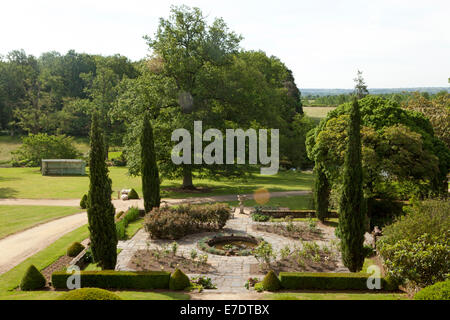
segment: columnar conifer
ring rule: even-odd
[[[341,250],[344,265],[352,272],[359,272],[362,268],[364,260],[364,253],[363,246],[365,230],[365,224],[366,216],[363,195],[362,182],[363,176],[361,158],[361,146],[360,125],[361,119],[358,101],[355,97],[350,113],[350,121],[348,131],[348,142],[347,151],[345,156],[342,191],[339,204],[339,235],[341,239]]]
[[[92,120],[90,138],[89,172],[90,184],[88,198],[88,216],[91,245],[94,261],[104,270],[114,270],[117,258],[117,239],[114,216],[115,216],[115,209],[111,201],[112,187],[112,183],[108,175],[108,169],[105,161],[106,157],[106,152],[103,134],[99,125],[98,115],[94,113]]]
[[[141,166],[142,184],[144,203],[145,211],[149,212],[154,208],[160,206],[160,184],[158,167],[157,167],[152,127],[148,115],[144,115],[144,120],[141,138]]]

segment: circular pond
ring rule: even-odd
[[[220,234],[211,237],[207,237],[203,239],[198,242],[198,247],[202,250],[212,254],[228,256],[247,256],[252,255],[254,248],[258,246],[259,242],[263,239],[254,237],[249,235]]]

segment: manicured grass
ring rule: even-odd
[[[174,292],[148,292],[128,291],[114,293],[118,294],[123,300],[189,300],[190,298],[189,294]]]
[[[127,300],[189,300],[190,296],[188,294],[175,292],[147,292],[125,291],[118,291],[113,292],[122,298],[122,299]],[[0,300],[55,300],[65,293],[61,291],[42,291],[24,292],[19,291],[15,292],[0,292]]]
[[[326,117],[328,113],[329,112],[335,109],[335,107],[303,107],[303,110],[305,114],[317,122]]]
[[[319,292],[317,293],[272,293],[264,295],[263,300],[407,300],[408,298],[406,294],[396,293],[339,293]]]
[[[0,205],[0,239],[17,232],[48,221],[73,214],[83,211],[82,209],[74,207],[37,206],[12,206],[6,205],[4,206]]]
[[[129,240],[130,239],[143,227],[143,225],[144,219],[142,218],[135,221],[129,223],[126,229],[126,234]]]
[[[34,255],[4,274],[0,275],[0,294],[4,294],[7,291],[15,288],[19,285],[23,275],[27,268],[32,264],[33,264],[40,270],[44,269],[66,253],[67,247],[74,242],[81,242],[89,236],[88,226],[85,225],[65,235],[43,250]]]
[[[89,176],[70,176],[66,177],[54,176],[42,176],[38,168],[0,168],[0,197],[5,198],[55,199],[79,199],[87,192],[89,184]],[[179,188],[182,180],[163,180],[162,186],[163,190],[162,197],[180,198],[219,195],[251,193],[262,187],[270,191],[310,190],[313,182],[313,173],[290,172],[280,172],[274,176],[263,176],[258,173],[246,181],[225,179],[219,181],[208,179],[194,179],[194,184],[198,187],[205,187],[212,188],[211,192],[203,193],[187,193],[175,192],[166,188]],[[142,196],[141,177],[132,177],[127,174],[127,168],[121,167],[110,167],[110,177],[113,182],[113,197],[117,197],[117,191],[126,188],[134,188]]]

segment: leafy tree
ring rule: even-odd
[[[18,166],[41,167],[41,159],[71,159],[78,158],[80,154],[73,142],[73,138],[62,135],[56,136],[52,136],[44,133],[34,135],[32,134],[22,139],[22,144],[19,149],[13,152],[13,160],[12,162],[13,166]]]
[[[390,192],[394,197],[399,197],[396,185],[404,186],[408,184],[420,187],[417,191],[418,195],[426,196],[430,192],[438,193],[445,188],[443,182],[448,171],[450,151],[433,134],[433,130],[428,120],[421,114],[402,109],[398,103],[380,97],[368,96],[358,101],[361,108],[362,124],[361,130],[362,140],[362,153],[364,176],[364,190],[367,198],[384,197],[385,192]],[[345,148],[348,137],[347,130],[349,119],[350,104],[343,104],[328,114],[327,118],[322,121],[318,127],[308,133],[306,145],[309,157],[317,163],[322,163],[326,171],[326,175],[335,190],[342,183],[341,179],[345,153]]]
[[[145,211],[150,212],[154,208],[160,206],[160,187],[159,174],[156,159],[153,136],[153,130],[149,118],[146,113],[144,120],[142,134],[140,142],[141,144],[141,157],[142,165],[141,163],[142,185]]]
[[[173,178],[183,177],[183,188],[193,188],[192,177],[194,171],[198,176],[223,177],[242,177],[248,172],[247,167],[240,165],[224,165],[186,164],[178,166],[172,163],[170,154],[174,144],[170,142],[173,129],[184,128],[193,135],[193,122],[200,119],[203,123],[203,131],[213,128],[223,131],[230,128],[254,129],[267,128],[279,128],[287,132],[281,132],[280,147],[288,157],[298,163],[306,156],[302,153],[302,139],[295,140],[294,126],[303,120],[294,123],[301,106],[298,93],[292,88],[295,84],[289,70],[276,57],[268,57],[262,52],[238,52],[241,38],[229,30],[225,23],[220,19],[216,19],[211,25],[207,25],[200,9],[183,7],[173,7],[169,19],[161,19],[157,34],[152,38],[147,37],[150,48],[154,51],[152,58],[141,63],[140,76],[136,79],[125,79],[120,83],[118,104],[113,112],[114,116],[127,122],[128,130],[124,143],[126,147],[125,153],[130,173],[136,175],[140,174],[140,150],[139,139],[142,126],[136,119],[140,119],[143,113],[149,111],[154,117],[153,126],[157,138],[155,148],[162,177]]]
[[[344,164],[343,186],[339,206],[339,234],[341,241],[341,252],[344,265],[352,272],[359,272],[362,268],[365,257],[363,244],[365,231],[365,221],[366,215],[362,185],[363,185],[363,176],[361,158],[360,114],[359,107],[357,100],[355,99],[352,104],[350,115],[350,122],[348,130],[348,141]]]
[[[106,153],[103,136],[98,119],[98,115],[94,113],[92,120],[90,141],[90,154],[89,159],[90,175],[89,173],[90,183],[88,197],[88,216],[90,235],[94,260],[102,269],[114,270],[117,258],[117,243],[118,243],[114,218],[115,210],[111,202],[111,197],[112,191],[111,186],[112,182],[108,176],[108,169],[105,161],[106,157]]]
[[[427,99],[418,93],[414,93],[413,98],[409,100],[405,106],[406,110],[413,110],[421,113],[425,115],[430,121],[433,127],[436,136],[444,142],[449,149],[450,147],[450,94],[446,92],[442,93],[444,94],[438,96],[433,99]]]

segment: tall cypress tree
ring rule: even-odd
[[[117,259],[117,244],[118,242],[114,218],[115,214],[115,208],[111,202],[112,186],[111,180],[108,176],[108,169],[105,161],[106,157],[106,149],[103,134],[100,128],[97,114],[93,114],[92,120],[90,138],[89,174],[90,182],[88,197],[88,216],[91,244],[94,261],[104,270],[114,270]]]
[[[315,206],[317,218],[324,223],[328,215],[329,199],[330,191],[330,187],[328,179],[325,174],[323,166],[320,162],[317,162],[315,167],[316,175],[314,193]]]
[[[157,166],[153,136],[153,130],[147,113],[144,117],[143,129],[140,142],[141,144],[141,166],[142,184],[144,203],[145,211],[150,212],[155,207],[160,207],[160,184],[158,168]]]
[[[359,272],[362,268],[364,260],[364,252],[363,247],[365,228],[365,217],[366,217],[362,185],[363,180],[361,157],[361,146],[360,125],[361,119],[358,101],[354,97],[350,114],[350,121],[348,131],[348,144],[344,165],[343,186],[339,206],[339,234],[341,241],[341,250],[344,265],[352,272]]]

